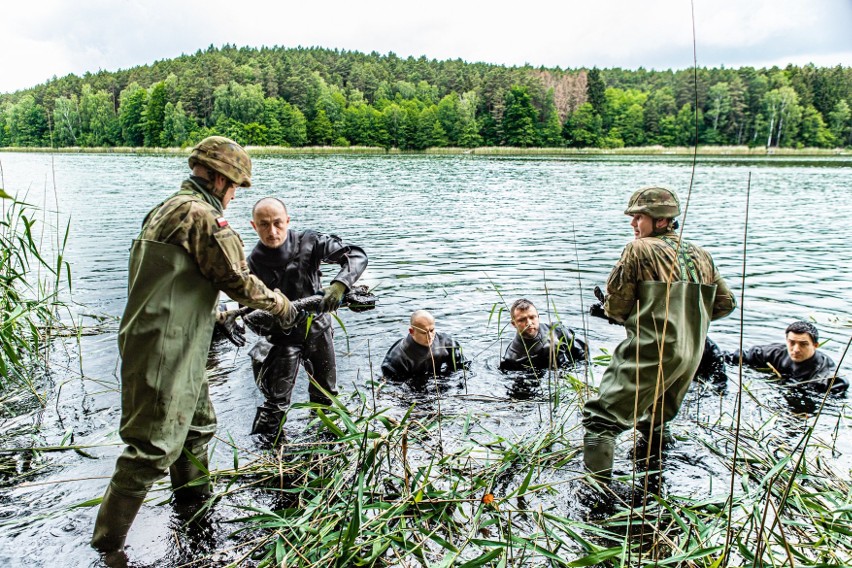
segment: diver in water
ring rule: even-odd
[[[388,351],[382,363],[381,368],[384,377],[393,380],[420,379],[428,377],[446,375],[468,367],[469,361],[464,358],[461,346],[448,334],[437,332],[434,318],[427,310],[417,310],[410,315],[408,334],[394,343]]]
[[[531,301],[522,298],[515,301],[510,307],[511,323],[517,332],[507,348],[500,363],[500,370],[507,371],[555,369],[569,366],[586,359],[586,346],[571,329],[559,323],[552,325],[540,322],[538,311]]]
[[[796,386],[806,386],[823,392],[842,393],[848,389],[848,381],[836,375],[836,366],[833,360],[817,348],[820,346],[818,329],[812,324],[805,321],[797,321],[790,324],[785,331],[785,343],[777,343],[755,346],[741,353],[740,350],[725,352],[724,356],[727,363],[738,366],[742,354],[742,364],[757,369],[772,370],[781,378],[791,382]]]

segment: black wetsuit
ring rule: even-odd
[[[538,332],[535,338],[529,339],[517,333],[508,347],[500,364],[500,369],[505,371],[537,369],[548,369],[551,365],[551,339],[549,335],[550,327],[547,323],[540,323]],[[557,324],[554,328],[554,340],[557,346],[555,353],[555,362],[557,367],[565,367],[585,359],[585,345],[570,328]]]
[[[770,370],[770,365],[780,374],[782,379],[793,381],[799,386],[809,386],[825,392],[831,385],[831,391],[839,393],[847,391],[848,381],[841,377],[836,377],[833,382],[836,366],[833,360],[819,350],[815,352],[814,356],[800,363],[796,363],[790,357],[785,343],[774,343],[766,345],[752,347],[743,353],[743,365],[758,369]],[[740,351],[725,352],[725,359],[729,364],[739,365]]]
[[[716,343],[708,336],[705,340],[705,344],[702,357],[695,375],[695,379],[706,382],[711,382],[719,384],[725,383],[727,378],[724,354]]]
[[[463,355],[461,347],[450,335],[437,332],[431,346],[427,347],[416,343],[409,334],[398,341],[388,350],[381,367],[383,376],[389,379],[400,380],[427,376],[448,374],[467,366],[468,362]]]
[[[307,322],[298,325],[285,334],[275,334],[268,337],[272,347],[256,369],[255,379],[266,400],[258,410],[253,429],[253,434],[275,429],[289,406],[300,363],[304,365],[306,371],[320,386],[331,394],[336,394],[336,363],[334,350],[332,320],[328,314],[322,314],[313,318],[307,330]],[[351,288],[366,269],[368,257],[360,247],[344,244],[336,235],[325,235],[312,230],[298,231],[289,229],[284,244],[273,249],[259,242],[247,258],[250,270],[269,287],[279,289],[291,300],[312,296],[322,289],[320,264],[338,264],[342,268],[332,280]],[[308,388],[311,402],[329,404],[329,400],[312,382]]]

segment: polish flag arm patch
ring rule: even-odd
[[[229,224],[227,220],[223,217],[220,217],[215,220],[217,224],[220,228],[229,226]]]

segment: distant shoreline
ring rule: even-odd
[[[598,148],[562,148],[482,147],[474,148],[442,147],[417,151],[392,148],[387,150],[381,147],[352,146],[348,147],[328,146],[289,147],[277,146],[247,146],[248,153],[257,156],[284,155],[464,155],[487,156],[692,156],[697,150],[691,147],[666,147],[656,146],[606,149]],[[766,157],[852,157],[852,149],[837,148],[833,149],[751,148],[744,146],[699,146],[696,153],[700,156]],[[1,147],[0,153],[52,153],[158,155],[187,155],[191,148],[105,147],[84,148],[80,147],[52,148],[46,147]]]

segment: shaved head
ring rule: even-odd
[[[280,198],[270,196],[262,198],[255,203],[252,210],[252,217],[254,218],[259,209],[270,207],[277,211],[280,208],[287,216],[287,209],[285,204]]]
[[[282,200],[275,197],[265,197],[256,202],[252,210],[252,219],[251,224],[257,233],[262,243],[267,247],[276,248],[280,246],[286,241],[290,218],[287,213],[286,207]]]

